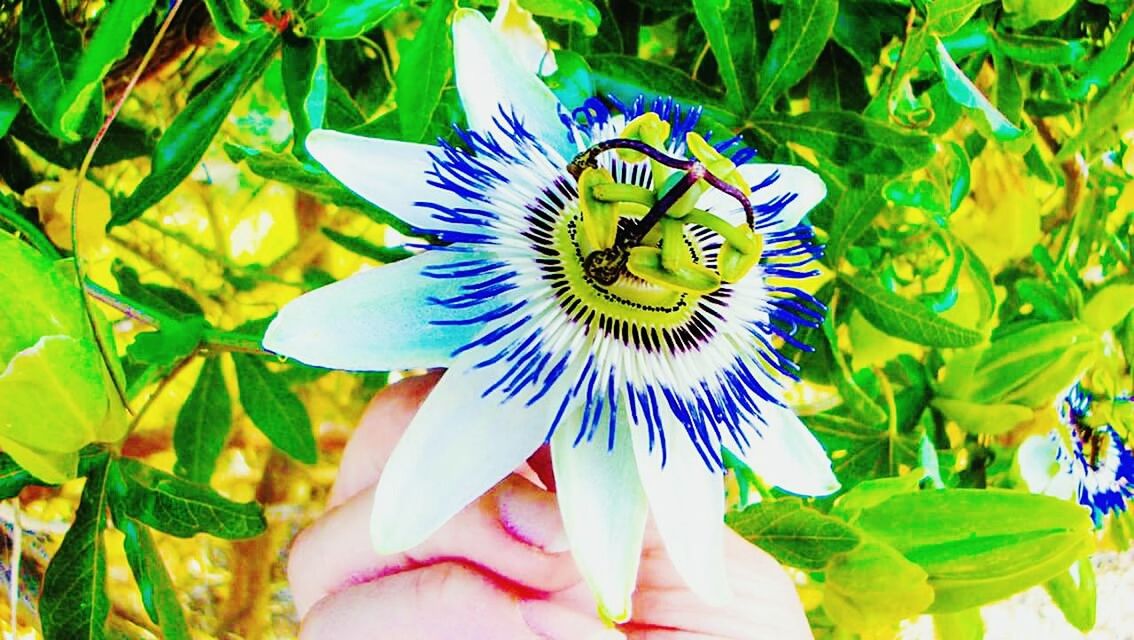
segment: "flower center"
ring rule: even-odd
[[[602,141],[576,156],[568,168],[578,184],[585,253],[581,263],[587,278],[597,285],[612,286],[627,274],[668,290],[702,295],[716,291],[723,285],[743,278],[759,260],[762,242],[753,230],[754,212],[748,197],[750,190],[733,163],[695,133],[688,133],[685,142],[695,159],[679,158],[664,151],[669,138],[669,125],[652,112],[629,122],[621,137]],[[650,161],[655,190],[616,182],[610,172],[598,166],[597,157],[606,152],[615,152],[628,162]],[[746,213],[746,223],[733,226],[718,216],[695,207],[698,198],[710,189],[717,189],[737,200]],[[722,242],[714,270],[688,251],[686,225],[705,227],[721,236]]]

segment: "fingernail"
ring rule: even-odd
[[[499,519],[502,527],[514,538],[548,553],[561,553],[569,548],[566,536],[554,494],[539,489],[529,484],[507,483],[500,488],[497,500]]]

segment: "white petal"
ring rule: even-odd
[[[554,74],[557,69],[554,53],[550,48],[542,31],[531,12],[520,6],[518,0],[501,0],[491,23],[510,50],[523,67],[531,73],[544,76]]]
[[[442,231],[455,228],[453,223],[440,221],[433,217],[434,209],[417,205],[416,202],[430,202],[446,208],[466,206],[467,202],[451,191],[426,184],[434,164],[430,154],[440,152],[436,146],[364,137],[330,130],[320,129],[311,132],[305,140],[306,150],[336,178],[355,193],[422,231]]]
[[[496,130],[492,120],[500,117],[502,106],[506,113],[514,112],[527,130],[556,149],[568,160],[576,153],[575,145],[569,142],[567,129],[559,119],[560,104],[550,89],[511,52],[483,15],[472,9],[457,9],[453,21],[455,82],[471,129],[483,132]]]
[[[1017,449],[1016,458],[1020,474],[1032,493],[1040,493],[1068,500],[1074,496],[1076,487],[1075,478],[1065,464],[1058,459],[1062,448],[1053,435],[1037,436],[1026,438]]]
[[[558,501],[572,552],[580,571],[598,602],[600,616],[609,621],[618,623],[628,620],[631,614],[631,599],[636,583],[647,511],[647,502],[636,470],[628,424],[622,419],[617,426],[614,448],[608,451],[605,433],[591,442],[584,441],[573,447],[577,429],[560,427],[553,436],[551,446]],[[563,425],[578,425],[582,417],[580,409],[572,418],[564,420]]]
[[[816,438],[791,410],[766,402],[761,404],[761,415],[767,421],[767,425],[760,425],[761,437],[749,437],[749,445],[744,452],[734,452],[766,482],[788,492],[808,496],[828,495],[838,490],[840,485],[832,470],[830,458]]]
[[[563,398],[554,388],[529,407],[518,398],[502,406],[495,399],[484,399],[481,394],[491,383],[491,369],[470,369],[481,357],[464,355],[448,371],[427,398],[394,449],[376,488],[371,524],[371,534],[376,550],[382,554],[399,553],[420,544],[454,515],[513,471],[545,441],[550,420]]]
[[[262,344],[269,351],[315,366],[349,370],[378,371],[444,366],[450,362],[452,352],[470,341],[480,329],[479,325],[437,325],[430,322],[476,316],[476,307],[457,312],[428,301],[432,297],[450,297],[458,294],[459,280],[428,278],[421,273],[424,268],[468,259],[475,254],[441,251],[430,251],[389,265],[371,269],[305,294],[285,305],[267,329]]]
[[[760,216],[759,207],[764,204],[773,202],[790,194],[796,195],[784,208],[770,225],[760,227],[760,231],[766,233],[790,230],[799,224],[803,217],[826,197],[827,189],[821,178],[814,172],[802,166],[771,164],[745,164],[738,169],[753,190],[751,201],[757,209],[756,216],[758,221]],[[737,201],[719,190],[711,189],[699,199],[698,206],[737,224],[745,220],[743,209]],[[777,173],[777,177],[767,186],[758,188]]]
[[[645,490],[652,515],[669,556],[678,573],[690,588],[709,604],[722,604],[732,596],[725,567],[723,541],[724,492],[721,474],[710,470],[695,449],[682,424],[663,401],[657,406],[665,429],[666,457],[663,469],[661,450],[656,441],[652,454],[649,450],[649,435],[645,424],[633,425],[631,434],[638,472]]]

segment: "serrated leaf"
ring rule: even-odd
[[[204,359],[197,381],[177,415],[173,437],[173,445],[177,458],[174,469],[177,474],[199,484],[208,484],[232,424],[232,407],[219,356],[211,356]]]
[[[313,38],[340,39],[351,39],[362,35],[374,28],[384,19],[402,6],[404,0],[332,0],[325,8],[316,15],[305,20],[306,36]]]
[[[230,112],[234,103],[260,75],[274,53],[280,41],[274,37],[265,37],[245,44],[234,51],[216,76],[208,80],[208,86],[199,91],[178,114],[157,143],[153,153],[151,171],[138,185],[129,197],[116,201],[110,226],[118,226],[134,220],[172,191],[196,166]]]
[[[115,510],[152,528],[174,536],[186,538],[202,533],[225,539],[241,539],[256,536],[265,530],[267,525],[259,505],[254,502],[239,503],[227,499],[207,486],[191,482],[131,459],[119,458],[114,461],[116,485],[112,487],[118,503]]]
[[[233,353],[232,358],[236,368],[240,402],[255,426],[267,436],[276,447],[298,461],[311,464],[317,461],[317,451],[311,423],[304,405],[279,377],[268,370],[261,360],[252,355]]]
[[[772,111],[776,100],[805,76],[815,63],[832,34],[838,11],[838,0],[785,0],[780,25],[764,58],[758,78],[758,100],[751,113],[758,114]]]
[[[768,552],[781,563],[807,571],[821,571],[835,555],[849,551],[860,543],[860,537],[855,529],[842,521],[805,506],[797,499],[783,499],[751,506],[742,511],[726,514],[726,523],[744,538]]]
[[[107,570],[104,536],[107,520],[107,488],[108,458],[104,458],[102,464],[91,469],[88,475],[74,520],[45,573],[39,604],[39,614],[45,640],[100,640],[105,637],[110,605],[107,589]]]
[[[706,34],[726,89],[726,103],[731,110],[741,112],[745,107],[755,103],[756,87],[754,80],[756,73],[756,40],[752,5],[748,2],[726,0],[693,0],[693,8],[697,19]]]
[[[935,153],[934,140],[923,134],[905,131],[854,113],[814,111],[795,115],[767,114],[752,118],[747,124],[763,145],[759,149],[770,152],[789,143],[807,147],[849,172],[895,176],[926,165]]]
[[[896,337],[932,347],[964,347],[976,345],[984,339],[980,332],[956,324],[940,316],[921,304],[904,298],[873,281],[857,276],[839,274],[839,281],[853,296],[855,306],[874,326]]]
[[[192,636],[186,623],[183,611],[177,597],[177,592],[148,529],[136,520],[126,517],[115,519],[115,525],[124,535],[124,551],[139,590],[144,608],[152,621],[158,624],[165,640],[191,640]]]
[[[452,54],[453,46],[449,19],[456,6],[455,0],[435,0],[427,11],[412,41],[406,46],[395,75],[396,97],[403,139],[414,142],[423,140],[442,96],[442,92],[452,73]]]

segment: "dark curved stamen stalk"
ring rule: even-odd
[[[610,285],[617,281],[626,266],[631,248],[640,244],[646,235],[687,191],[705,176],[707,172],[704,166],[692,160],[691,165],[681,179],[666,192],[632,228],[620,230],[612,247],[592,251],[584,260],[584,268],[589,276],[601,285]]]
[[[623,138],[612,138],[598,143],[577,155],[571,162],[568,167],[569,172],[577,178],[584,168],[597,168],[596,157],[607,151],[622,149],[631,150],[642,154],[668,167],[687,171],[696,161],[671,156],[642,141]]]
[[[697,162],[693,162],[681,179],[663,195],[635,225],[624,238],[619,238],[617,243],[628,247],[637,245],[685,193],[700,180],[706,177],[708,173],[704,166]]]
[[[747,194],[743,194],[741,190],[735,186],[706,171],[704,178],[710,185],[739,201],[745,212],[746,221],[750,229],[755,229],[755,219],[754,210],[750,200]]]

